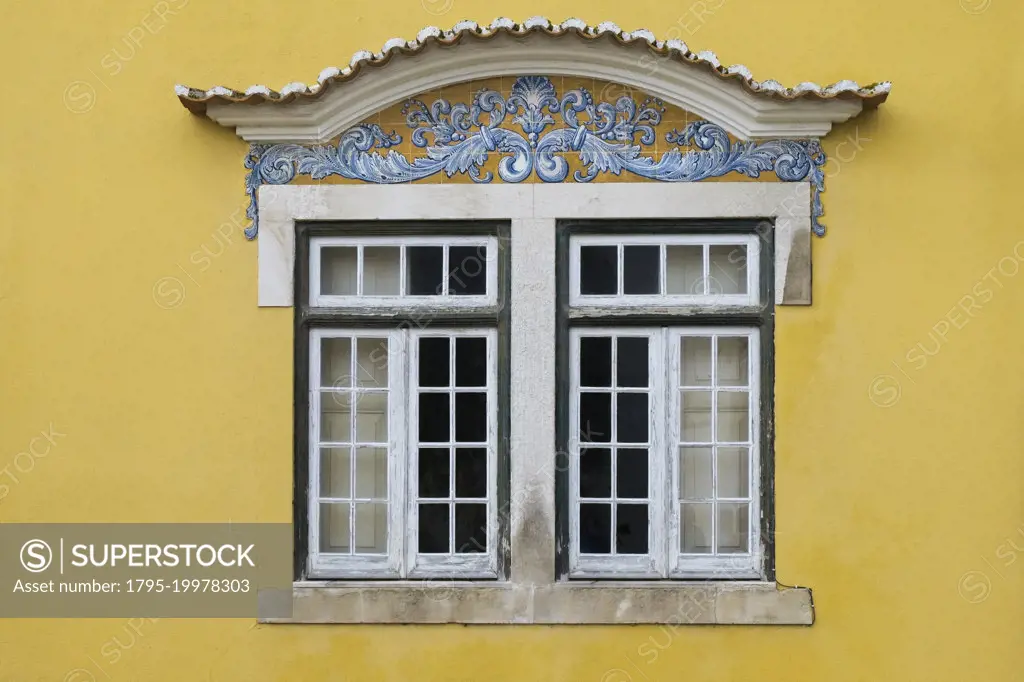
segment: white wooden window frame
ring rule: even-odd
[[[578,183],[459,185],[448,184],[263,186],[259,190],[258,305],[268,307],[291,307],[294,300],[294,270],[297,223],[308,221],[377,221],[509,220],[511,224],[511,277],[510,462],[511,483],[509,576],[507,581],[354,581],[299,578],[294,585],[291,618],[265,618],[264,622],[309,623],[626,623],[811,625],[815,617],[810,588],[784,588],[772,580],[587,582],[560,580],[555,571],[555,431],[556,230],[559,219],[669,219],[748,218],[769,220],[774,256],[775,304],[810,305],[810,186],[806,183],[716,182],[712,183]],[[787,581],[800,581],[799,571]]]
[[[497,298],[497,239],[490,236],[441,235],[437,236],[345,237],[315,237],[310,240],[310,259],[309,304],[314,307],[346,307],[369,308],[402,307],[427,309],[442,306],[450,308],[483,308],[495,306]],[[452,266],[449,261],[449,249],[453,246],[476,246],[485,250],[483,261],[486,265],[486,293],[482,295],[457,295],[449,293],[448,286]],[[407,295],[407,248],[417,246],[443,247],[442,292],[435,295]],[[399,295],[367,295],[363,293],[364,251],[365,247],[394,247],[400,249],[399,273]],[[351,295],[321,294],[322,250],[331,247],[357,248],[356,294]]]
[[[637,235],[622,234],[618,235],[581,235],[574,238],[570,245],[570,305],[577,308],[593,306],[630,308],[640,306],[729,305],[748,306],[758,304],[759,278],[759,239],[757,235]],[[584,295],[580,293],[581,277],[581,249],[586,246],[616,246],[618,251],[617,270],[617,291],[623,291],[624,246],[660,246],[659,294]],[[702,246],[702,276],[703,294],[667,294],[667,277],[666,256],[667,248],[674,246]],[[717,246],[742,246],[746,248],[745,258],[746,293],[740,294],[715,293],[709,289],[714,279],[710,269],[710,248]]]
[[[497,330],[493,328],[447,328],[443,329],[411,331],[409,370],[408,419],[410,433],[408,443],[408,542],[409,568],[406,575],[411,578],[425,578],[492,579],[497,577],[497,443],[498,435],[497,384]],[[454,491],[456,447],[485,447],[487,454],[487,474],[486,489],[487,553],[424,554],[417,552],[419,535],[419,497],[418,434],[418,399],[419,339],[429,337],[450,337],[449,384],[447,388],[428,388],[425,392],[447,393],[452,396],[449,409],[449,439],[447,443],[424,443],[428,447],[448,447],[450,451],[449,460],[449,541],[456,553],[454,530],[455,512],[453,501],[457,498]],[[454,356],[456,338],[481,337],[487,338],[486,360],[487,364],[487,409],[486,441],[482,443],[455,443],[455,408],[454,393],[459,392],[481,392],[478,387],[460,389],[455,386],[455,369]]]
[[[669,556],[668,574],[670,578],[689,579],[716,578],[751,579],[762,575],[764,551],[760,522],[761,503],[760,358],[760,333],[757,328],[742,326],[675,326],[666,329],[668,391],[666,411],[668,423],[667,478]],[[749,502],[747,538],[749,551],[742,553],[726,553],[688,554],[681,551],[680,477],[679,450],[684,444],[681,437],[680,410],[680,395],[683,388],[681,376],[681,341],[687,337],[713,337],[711,359],[711,382],[709,386],[689,387],[711,392],[711,443],[685,442],[686,446],[706,446],[712,448],[712,481],[713,485],[712,508],[713,542],[718,543],[718,501]],[[717,433],[717,396],[720,390],[748,392],[748,442],[719,443]],[[717,447],[735,445],[748,447],[748,498],[719,498]],[[719,387],[717,379],[718,367],[718,337],[747,337],[748,387]]]
[[[405,469],[402,464],[407,447],[407,429],[401,428],[406,410],[404,397],[407,393],[406,348],[408,331],[343,327],[310,330],[309,419],[309,457],[308,558],[311,574],[323,577],[364,578],[368,577],[399,578],[403,572],[403,552],[404,534],[393,531],[404,528]],[[388,534],[386,555],[324,553],[320,551],[320,504],[325,501],[321,496],[320,448],[335,445],[351,448],[357,439],[354,424],[351,429],[350,443],[326,443],[320,440],[321,402],[325,394],[340,393],[347,389],[321,388],[321,348],[324,339],[345,338],[388,338],[388,485]],[[357,353],[354,342],[351,353],[352,377],[356,376]],[[352,497],[356,493],[354,476],[350,481]]]
[[[580,340],[587,337],[648,338],[648,388],[644,391],[638,388],[619,389],[595,387],[598,391],[611,393],[611,423],[613,431],[607,442],[593,442],[594,448],[608,448],[612,450],[610,466],[611,496],[607,501],[612,504],[611,533],[615,535],[615,507],[619,499],[616,494],[617,481],[615,476],[618,442],[614,435],[616,428],[617,402],[615,397],[619,392],[646,392],[649,398],[648,444],[622,443],[623,448],[648,448],[648,553],[644,555],[622,554],[583,554],[580,550],[579,506],[582,501],[580,495],[580,452],[585,446],[578,437],[570,440],[569,499],[570,521],[570,578],[648,578],[665,577],[667,560],[665,509],[665,487],[668,471],[664,461],[665,438],[664,401],[664,331],[659,328],[631,327],[587,327],[570,329],[571,397],[569,411],[569,427],[572,433],[579,434],[580,424],[579,400],[581,391],[579,367]],[[613,350],[611,372],[613,387],[617,380],[617,352]]]
[[[423,579],[427,578],[492,579],[497,578],[497,329],[481,327],[450,327],[431,329],[401,329],[395,330],[347,327],[316,328],[310,331],[309,499],[308,558],[310,577],[325,579]],[[487,341],[487,441],[483,445],[487,451],[487,552],[446,554],[418,554],[418,380],[418,340],[426,337],[441,337],[454,339],[468,337],[484,337]],[[323,395],[354,390],[321,387],[321,345],[324,338],[388,338],[388,521],[387,554],[341,554],[320,552],[320,504],[326,500],[320,496],[320,448],[333,446],[351,447],[351,443],[320,442],[320,408]],[[453,401],[449,410],[450,446],[454,446],[454,424],[455,410]],[[449,363],[450,378],[454,381],[455,364]],[[450,514],[449,533],[453,534],[454,514]],[[354,344],[351,359],[355,369],[356,355]],[[450,481],[454,476],[454,467],[449,470]],[[356,442],[354,428],[350,440]],[[354,498],[355,479],[351,483]]]
[[[675,579],[755,579],[761,576],[764,552],[760,528],[760,428],[759,331],[754,327],[728,326],[615,327],[617,326],[572,328],[569,333],[570,382],[569,429],[572,434],[579,434],[579,396],[586,388],[579,383],[580,338],[591,337],[641,337],[649,339],[648,364],[650,413],[648,447],[648,555],[584,554],[580,552],[580,451],[587,446],[576,437],[570,439],[569,494],[570,579],[670,578]],[[710,386],[693,387],[711,392],[711,443],[686,442],[687,446],[706,446],[712,448],[713,496],[707,500],[712,503],[713,543],[717,536],[717,502],[748,502],[747,553],[726,553],[688,554],[681,551],[680,483],[679,452],[682,445],[680,420],[681,364],[681,339],[688,337],[713,337]],[[718,498],[717,446],[742,446],[748,448],[748,498]],[[717,441],[717,392],[722,390],[748,393],[748,442],[725,443]],[[748,385],[744,387],[719,387],[717,383],[717,337],[748,338]],[[611,495],[607,502],[614,504],[618,501],[615,491],[617,442],[609,433],[610,441],[593,442],[593,448],[611,448]],[[611,372],[615,384],[617,355],[613,352]],[[611,402],[611,423],[615,429],[616,401]],[[644,447],[630,442],[624,447]],[[613,510],[612,533],[616,531]]]

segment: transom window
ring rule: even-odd
[[[460,225],[374,226],[374,232],[394,232],[386,236],[353,234],[357,227],[300,227],[299,247],[308,264],[299,283],[308,286],[308,302],[298,314],[300,334],[309,344],[299,352],[308,355],[307,424],[308,442],[306,519],[308,523],[306,576],[328,578],[428,578],[438,576],[473,579],[501,577],[506,561],[498,550],[507,531],[497,509],[508,493],[497,484],[508,461],[502,436],[507,428],[498,416],[506,412],[507,388],[499,378],[499,348],[507,331],[507,313],[498,284],[506,267],[498,251],[499,225]],[[454,233],[422,235],[425,230]]]
[[[567,549],[563,575],[570,578],[755,578],[764,576],[768,515],[761,500],[770,435],[762,432],[762,420],[770,415],[770,384],[765,389],[762,350],[771,343],[771,310],[770,283],[761,279],[761,245],[757,235],[706,230],[696,234],[684,233],[685,225],[650,224],[651,233],[615,234],[622,224],[564,224],[560,262],[568,271],[568,306],[558,306],[566,331],[561,335],[564,386],[559,400],[567,407],[561,430],[569,459],[558,530]]]
[[[384,306],[388,305],[421,306],[440,305],[463,307],[481,307],[495,304],[497,277],[495,262],[497,241],[485,236],[450,236],[445,237],[433,236],[408,236],[398,242],[394,238],[371,236],[352,237],[328,236],[315,238],[311,245],[310,306]]]
[[[645,235],[582,235],[572,240],[570,266],[570,302],[576,306],[599,305],[625,306],[682,303],[706,303],[712,300],[721,304],[748,305],[757,303],[759,263],[752,256],[757,250],[757,237],[753,235],[720,235],[711,240],[698,235],[676,234],[659,236]]]

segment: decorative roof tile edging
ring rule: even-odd
[[[446,32],[434,26],[425,28],[411,42],[396,37],[388,40],[379,52],[360,51],[354,54],[347,67],[333,67],[322,70],[315,84],[291,83],[276,91],[264,85],[253,85],[243,91],[218,85],[207,90],[180,85],[175,86],[175,91],[182,104],[194,114],[204,114],[210,103],[283,104],[297,100],[308,101],[316,100],[333,87],[355,78],[364,68],[385,66],[395,55],[415,55],[430,45],[451,46],[469,39],[485,40],[503,34],[519,37],[532,33],[542,33],[557,37],[572,35],[585,40],[612,39],[622,44],[645,43],[652,53],[668,57],[704,70],[726,80],[738,82],[749,92],[759,96],[793,101],[801,99],[822,100],[844,99],[861,101],[864,107],[875,107],[885,101],[891,89],[891,82],[884,82],[863,86],[853,81],[844,80],[825,86],[810,82],[803,82],[793,87],[787,87],[775,80],[756,81],[747,67],[741,65],[723,66],[715,54],[709,51],[691,52],[682,40],[657,40],[651,31],[644,29],[627,32],[610,22],[603,22],[593,27],[574,17],[556,25],[545,17],[533,17],[521,23],[505,18],[495,19],[490,25],[481,26],[471,21],[462,21]]]
[[[664,106],[656,97],[639,102],[625,94],[613,102],[597,101],[585,87],[559,94],[550,78],[543,76],[522,76],[516,80],[508,97],[488,88],[478,91],[471,102],[408,100],[403,108],[413,145],[426,151],[426,155],[410,158],[394,149],[403,138],[374,124],[358,124],[344,133],[336,144],[306,146],[292,143],[252,145],[246,159],[249,227],[245,236],[254,240],[258,231],[257,191],[261,185],[286,185],[299,174],[318,180],[333,176],[376,184],[406,183],[440,174],[466,174],[476,183],[490,183],[495,175],[484,168],[492,153],[498,155],[497,176],[506,183],[521,183],[534,174],[545,183],[567,182],[570,176],[566,154],[577,156],[584,168],[571,173],[574,182],[586,183],[603,174],[619,175],[626,171],[646,179],[665,182],[694,182],[735,172],[756,179],[764,172],[774,172],[782,182],[808,182],[812,189],[811,223],[815,235],[822,236],[826,228],[821,224],[825,155],[817,139],[787,139],[756,141],[733,141],[722,127],[707,121],[690,122],[682,131],[674,129],[663,135],[670,150],[656,156],[655,146]]]

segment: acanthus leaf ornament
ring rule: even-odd
[[[282,185],[303,174],[317,180],[333,176],[378,184],[410,183],[444,172],[448,177],[466,173],[474,182],[489,183],[495,178],[485,167],[492,154],[498,154],[497,174],[505,183],[523,183],[534,171],[543,182],[566,182],[570,173],[566,154],[577,154],[584,168],[571,174],[574,182],[589,182],[603,173],[619,175],[624,171],[652,180],[667,182],[695,182],[736,172],[754,178],[772,170],[781,182],[810,182],[812,189],[811,219],[814,232],[821,237],[826,229],[821,225],[825,155],[817,139],[802,140],[732,141],[724,128],[707,121],[690,122],[682,131],[668,131],[663,139],[674,147],[656,159],[653,150],[665,105],[652,97],[639,103],[627,94],[612,102],[597,102],[586,88],[569,91],[559,98],[550,77],[525,75],[516,80],[507,99],[494,90],[481,89],[469,104],[438,99],[429,105],[413,98],[402,106],[413,144],[427,153],[410,159],[393,147],[402,143],[402,137],[375,124],[360,124],[343,133],[335,144],[305,146],[296,144],[252,145],[246,159],[249,227],[245,235],[252,240],[258,232],[257,190],[261,184]]]

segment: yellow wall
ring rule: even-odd
[[[412,37],[423,25],[544,13],[558,21],[586,7],[584,19],[652,29],[784,82],[892,79],[894,93],[880,111],[837,128],[823,144],[831,156],[825,206],[829,236],[814,242],[814,306],[778,310],[777,502],[779,580],[813,587],[818,618],[813,628],[684,628],[673,634],[656,627],[427,627],[255,626],[248,620],[155,621],[132,630],[127,620],[0,621],[0,681],[12,680],[452,680],[776,680],[1020,680],[1024,563],[1006,539],[1024,548],[1024,387],[1024,279],[1013,249],[1024,237],[1020,215],[1024,60],[1020,50],[1024,5],[1010,0],[776,0],[706,0],[702,3],[534,1],[505,5],[477,0],[403,0],[387,6],[366,0],[283,2],[258,0],[123,0],[101,3],[4,0],[0,30],[4,88],[0,175],[0,473],[9,491],[0,503],[0,521],[289,521],[292,443],[292,310],[256,307],[256,247],[233,228],[230,246],[216,236],[221,224],[243,226],[243,144],[229,131],[186,113],[171,95],[174,82],[205,86],[312,81],[321,69],[394,36]],[[15,471],[13,459],[51,425],[62,434],[47,455]],[[168,276],[182,282],[184,299],[169,309],[154,302],[154,286]],[[701,5],[718,9],[695,20]]]

